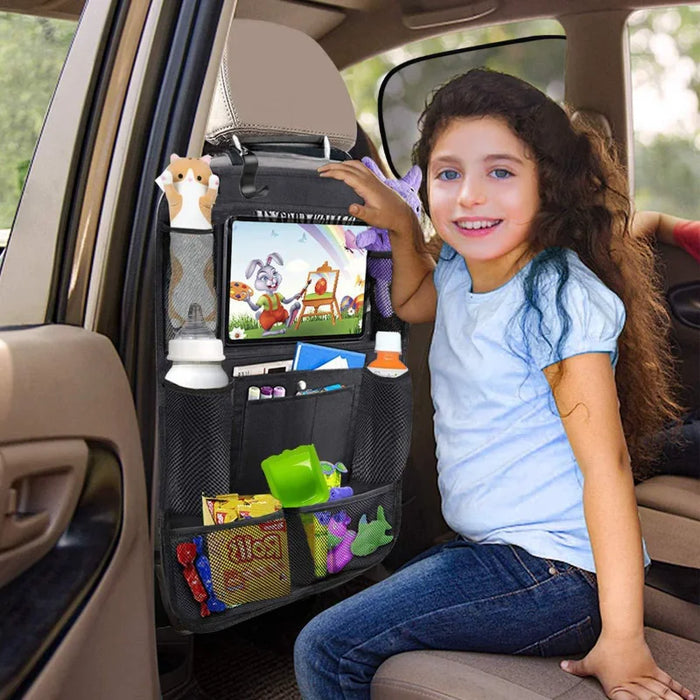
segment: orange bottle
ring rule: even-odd
[[[409,370],[400,359],[401,349],[401,333],[392,331],[377,331],[375,341],[376,359],[371,362],[368,366],[368,370],[379,376],[395,378],[403,374]]]

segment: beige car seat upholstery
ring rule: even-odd
[[[314,40],[297,30],[264,21],[237,19],[232,24],[217,80],[216,89],[206,129],[206,140],[216,145],[231,145],[233,135],[245,141],[252,138],[257,142],[276,141],[293,136],[294,141],[318,141],[319,137],[327,136],[331,145],[346,152],[355,144],[356,126],[354,108],[345,84],[330,58]],[[280,61],[290,61],[294,70],[280,70]]]
[[[606,697],[596,680],[589,678],[579,678],[563,672],[558,666],[559,660],[528,657],[441,651],[422,651],[404,653],[388,659],[379,669],[372,682],[372,700],[423,700],[427,699],[494,700],[602,700]],[[656,660],[663,669],[692,689],[700,688],[700,644],[652,629],[646,629],[647,640]]]
[[[653,561],[645,589],[645,620],[648,625],[700,642],[700,528],[700,480],[690,477],[663,475],[654,477],[638,485],[636,489],[640,517],[649,555]],[[700,655],[696,663],[700,667]]]

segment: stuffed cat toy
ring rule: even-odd
[[[172,153],[169,166],[155,181],[164,193],[168,203],[171,227],[170,238],[170,277],[168,285],[168,317],[173,332],[182,326],[187,318],[190,305],[195,300],[200,304],[206,324],[213,331],[216,327],[217,300],[214,282],[214,266],[212,253],[213,237],[211,221],[212,209],[218,193],[219,178],[212,173],[210,166],[211,157],[187,158]],[[200,231],[195,237],[187,229]]]
[[[403,178],[397,179],[386,178],[374,161],[368,157],[363,157],[361,162],[381,181],[400,195],[419,217],[421,212],[421,205],[418,192],[422,177],[421,172],[418,166],[413,166]],[[374,297],[377,308],[383,317],[387,318],[393,314],[393,310],[390,298],[390,288],[392,276],[392,263],[390,258],[369,258],[368,263],[368,271],[375,281]],[[354,242],[356,247],[375,252],[390,252],[391,248],[387,229],[372,227],[357,236]]]
[[[210,230],[212,209],[218,193],[219,178],[212,173],[210,166],[211,156],[204,156],[200,158],[186,158],[172,153],[169,166],[155,181],[165,194],[169,207],[171,228]]]

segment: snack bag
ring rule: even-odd
[[[204,526],[223,524],[232,522],[238,519],[238,506],[239,498],[238,494],[225,494],[214,496],[207,496],[202,493],[202,518]]]
[[[262,522],[239,526],[208,533],[207,540],[213,587],[217,597],[230,607],[249,602],[282,597],[290,593],[290,576],[286,521],[283,516]]]
[[[240,496],[237,509],[239,518],[256,518],[264,515],[271,514],[281,509],[281,503],[270,494],[258,494],[260,495]]]

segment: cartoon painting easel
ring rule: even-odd
[[[340,271],[329,266],[326,260],[322,265],[308,275],[306,291],[302,300],[302,311],[296,320],[295,328],[298,329],[304,317],[328,313],[327,311],[321,311],[321,307],[329,306],[332,325],[336,324],[336,316],[340,319],[341,315],[339,306],[336,297],[336,290]]]

